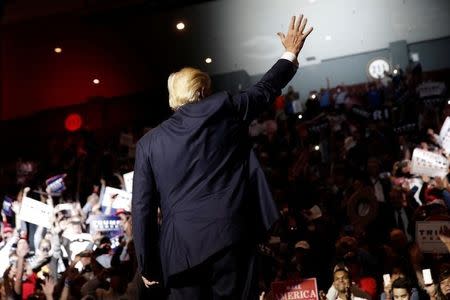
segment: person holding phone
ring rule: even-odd
[[[393,283],[397,281],[397,279],[402,278],[407,278],[407,272],[404,266],[400,264],[392,268],[391,274],[384,274],[383,277],[384,288],[384,292],[382,292],[380,296],[380,300],[392,300],[394,296],[393,295],[393,287],[394,287]],[[420,300],[418,289],[412,286],[411,287],[408,292],[409,296],[408,300],[409,299],[414,300]],[[405,281],[399,281],[403,284]]]
[[[402,300],[408,300],[413,299],[412,296],[412,286],[409,280],[405,277],[400,277],[398,278],[392,282],[392,298],[387,298],[385,299]]]
[[[437,281],[436,285],[431,277],[431,272],[428,277],[430,277],[427,281],[424,275],[424,288],[429,296],[430,300],[443,300],[450,299],[450,263],[443,263],[440,267]]]

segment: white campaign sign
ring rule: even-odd
[[[28,197],[23,197],[20,210],[19,217],[21,220],[41,226],[48,228],[51,228],[51,220],[53,208],[46,204]]]
[[[447,117],[441,129],[439,136],[439,141],[441,145],[445,152],[445,153],[450,154],[450,117]]]
[[[115,188],[109,187],[107,186],[105,189],[104,198],[103,196],[102,206],[106,206],[106,207],[110,206],[115,209],[124,209],[128,211],[131,211],[131,204],[132,194],[126,191]]]
[[[411,165],[411,173],[422,176],[437,177],[445,177],[449,171],[449,163],[447,159],[442,155],[416,148],[413,152],[412,160]]]
[[[124,180],[125,184],[126,191],[132,193],[133,181],[133,179],[134,171],[124,174],[123,175]]]

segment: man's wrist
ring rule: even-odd
[[[281,57],[281,59],[285,59],[297,64],[298,63],[297,59],[297,55],[292,52],[288,51],[285,51]]]

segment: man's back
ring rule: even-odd
[[[231,104],[228,93],[217,93],[198,103],[185,105],[175,112],[173,116],[154,129],[147,145],[156,183],[159,188],[163,216],[176,213],[182,213],[191,214],[187,210],[196,210],[193,214],[205,217],[210,215],[214,217],[228,217],[237,213],[238,207],[230,207],[231,203],[227,203],[226,210],[221,210],[224,201],[212,201],[207,199],[228,197],[239,198],[235,193],[245,184],[244,168],[249,155],[249,148],[246,128],[243,122],[239,122],[237,113]]]
[[[202,262],[212,254],[247,235],[245,221],[248,216],[247,209],[251,200],[246,201],[248,174],[249,147],[246,128],[243,122],[239,122],[237,113],[232,107],[228,93],[220,93],[211,96],[201,102],[184,106],[174,113],[175,114],[140,140],[140,145],[148,155],[158,189],[163,220],[161,231],[161,249],[165,250],[161,257],[166,257],[170,273],[174,273]]]
[[[201,294],[213,294],[221,297],[249,299],[255,297],[257,289],[255,273],[255,228],[267,229],[278,218],[278,212],[271,198],[267,183],[247,139],[248,125],[252,119],[269,106],[294,75],[297,69],[297,56],[312,28],[305,32],[306,20],[301,16],[298,21],[292,17],[287,36],[279,34],[286,51],[258,83],[232,97],[225,93],[219,93],[208,97],[210,89],[210,79],[205,73],[193,68],[184,68],[168,77],[169,103],[175,111],[174,115],[141,139],[137,144],[133,188],[132,211],[136,250],[139,270],[147,287],[156,283],[150,279],[159,278],[156,271],[158,257],[156,249],[159,240],[160,255],[165,283],[171,290],[171,299],[199,298]],[[163,215],[160,233],[156,224],[156,209],[159,204]]]

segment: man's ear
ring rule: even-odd
[[[205,87],[202,87],[199,93],[201,98],[202,99],[206,97],[205,91]]]

